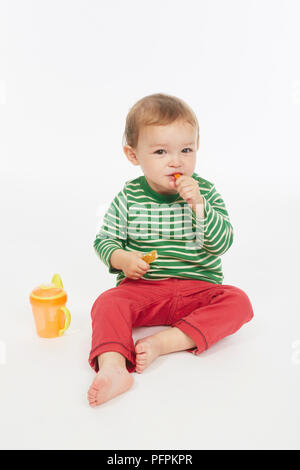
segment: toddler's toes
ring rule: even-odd
[[[136,343],[135,348],[136,353],[139,354],[146,352],[145,344],[142,342],[138,343]]]
[[[136,367],[136,372],[138,373],[142,373],[145,368],[144,366],[140,365],[137,364]]]
[[[141,372],[153,362],[160,354],[159,344],[153,335],[152,336],[148,336],[139,340],[135,343],[136,359],[136,368],[137,372]]]
[[[89,390],[87,395],[89,403],[92,406],[96,406],[96,402],[97,392],[98,391],[95,387],[91,386]]]

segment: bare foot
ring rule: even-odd
[[[160,354],[160,346],[159,342],[155,336],[156,335],[151,335],[138,340],[135,344],[136,360],[136,372],[142,373],[144,369],[150,365]]]
[[[130,389],[133,384],[134,380],[132,374],[128,372],[126,368],[111,364],[107,364],[102,366],[95,378],[88,391],[88,399],[90,406],[94,407],[101,404]]]

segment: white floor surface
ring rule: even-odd
[[[36,186],[30,199],[30,187],[27,191],[26,202],[16,223],[22,226],[22,240],[15,225],[5,241],[6,250],[2,252],[4,270],[1,285],[5,286],[0,324],[0,381],[0,447],[7,449],[277,449],[300,448],[299,376],[300,372],[300,328],[297,271],[292,262],[285,266],[283,258],[276,257],[278,242],[285,239],[286,224],[276,224],[276,238],[269,237],[277,214],[285,214],[285,220],[295,221],[294,234],[298,230],[297,219],[290,216],[297,211],[297,202],[281,200],[269,205],[261,187],[256,189],[257,200],[247,201],[248,212],[255,215],[256,224],[252,223],[238,205],[231,204],[231,213],[236,229],[235,245],[223,256],[224,283],[238,286],[246,291],[254,308],[254,318],[236,333],[222,340],[199,356],[183,351],[160,357],[141,374],[134,373],[134,385],[129,391],[94,409],[89,407],[86,395],[95,373],[88,364],[91,335],[90,308],[97,295],[114,285],[114,278],[101,263],[86,240],[82,241],[78,230],[78,264],[73,266],[69,258],[73,253],[65,253],[68,243],[63,243],[58,257],[59,242],[42,239],[37,225],[33,230],[34,213],[30,217]],[[69,296],[68,303],[72,316],[71,326],[63,337],[49,340],[36,336],[29,299],[30,290],[40,283],[48,282],[55,271],[60,272]],[[167,327],[140,327],[134,330],[134,340]],[[291,260],[296,259],[291,238],[285,247],[285,255]],[[83,212],[82,228],[88,222],[91,214]],[[68,225],[77,218],[75,214],[69,213]],[[28,221],[28,234],[23,218]],[[229,200],[234,201],[233,194],[229,194]],[[57,266],[58,259],[63,263]]]

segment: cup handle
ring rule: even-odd
[[[67,329],[70,326],[71,318],[70,312],[66,307],[62,306],[64,307],[60,307],[60,311],[61,310],[64,312],[65,316],[65,324],[64,328],[59,330],[58,335],[61,336]]]

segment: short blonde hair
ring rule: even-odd
[[[122,145],[130,145],[133,149],[137,147],[140,129],[144,126],[151,125],[165,125],[170,124],[178,119],[190,124],[197,130],[197,148],[199,144],[199,124],[196,115],[187,103],[176,97],[171,95],[160,93],[145,96],[135,103],[130,109],[127,115]]]

